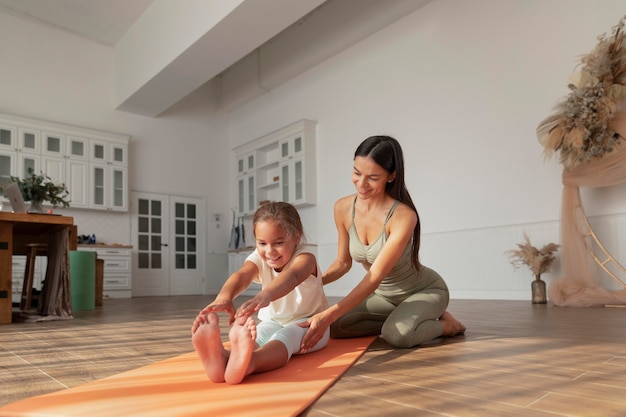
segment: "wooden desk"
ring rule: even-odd
[[[77,250],[77,231],[72,217],[41,214],[35,214],[0,212],[0,324],[11,323],[12,319],[12,255],[26,254],[26,243],[47,243],[51,249],[54,244],[51,238],[61,231],[68,230],[68,249],[61,255],[69,260],[69,250]],[[50,265],[50,257],[53,250],[48,250],[49,263]]]

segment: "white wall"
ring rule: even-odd
[[[528,0],[437,0],[232,113],[230,124],[232,148],[304,117],[318,122],[318,206],[302,211],[310,241],[319,245],[319,260],[323,269],[329,266],[336,254],[336,234],[332,217],[332,205],[337,198],[353,192],[350,176],[352,155],[358,143],[371,134],[392,134],[402,143],[406,160],[408,185],[421,216],[423,232],[421,261],[443,273],[455,298],[482,298],[529,299],[532,274],[526,269],[515,271],[502,252],[516,247],[526,230],[536,246],[558,241],[561,167],[555,160],[545,161],[534,130],[541,120],[550,114],[552,107],[567,94],[567,81],[582,55],[594,48],[597,36],[611,29],[625,13],[623,1]],[[610,224],[622,225],[626,202],[614,195],[624,188],[591,192],[594,202],[586,194],[587,210],[601,230],[611,230]],[[346,293],[362,276],[362,268],[356,264],[349,275],[328,288],[330,296]],[[612,232],[601,234],[618,253],[626,247],[625,240]],[[559,273],[558,261],[548,279]]]
[[[214,111],[212,84],[207,85],[183,100],[156,119],[115,111],[113,95],[114,66],[113,48],[81,38],[72,34],[0,13],[0,112],[101,130],[131,135],[129,150],[130,159],[129,184],[131,190],[201,197],[205,199],[207,216],[213,213],[228,214],[230,206],[228,200],[220,197],[229,186],[225,180],[228,164],[227,116]],[[131,244],[130,216],[126,214],[112,214],[100,211],[78,210],[63,210],[74,217],[80,234],[95,233],[99,242]],[[208,218],[207,252],[221,252],[225,259],[228,226],[225,222],[220,229]]]

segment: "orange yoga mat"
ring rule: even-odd
[[[354,364],[372,342],[374,337],[349,339],[331,339],[326,347],[319,351],[304,355],[295,355],[285,367],[265,373],[248,376],[241,385],[232,385],[211,382],[207,377],[195,352],[189,353],[140,368],[64,390],[18,401],[0,408],[0,416],[5,417],[109,417],[113,416],[128,417],[147,416],[151,417],[232,416],[276,417],[296,416],[309,406],[346,371]]]

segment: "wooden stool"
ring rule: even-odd
[[[21,300],[20,303],[20,309],[25,310],[33,308],[32,302],[36,300],[39,301],[40,297],[38,295],[34,296],[32,295],[34,275],[36,256],[47,256],[47,244],[26,244],[27,252]]]

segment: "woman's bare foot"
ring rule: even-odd
[[[192,337],[192,342],[196,351],[199,356],[207,375],[212,382],[225,382],[224,375],[228,357],[228,353],[223,346],[220,335],[219,319],[216,313],[212,312],[206,315],[206,319],[204,323],[199,325]]]
[[[224,376],[226,382],[230,384],[239,384],[245,377],[251,373],[253,368],[252,355],[255,347],[256,331],[256,323],[252,317],[245,317],[236,319],[229,332],[229,337],[231,345],[231,353],[226,368]]]
[[[444,336],[450,337],[458,335],[462,335],[465,333],[466,327],[446,310],[441,316],[439,320],[442,324],[444,328],[443,335]]]

